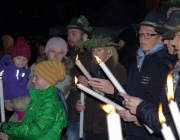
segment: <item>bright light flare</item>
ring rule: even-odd
[[[105,104],[107,105],[102,105],[101,107],[105,112],[109,114],[109,113],[114,112],[116,111],[114,106],[113,106],[110,104]]]

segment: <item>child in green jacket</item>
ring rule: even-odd
[[[58,99],[56,92],[55,94],[56,89],[54,85],[58,82],[58,80],[62,81],[65,77],[66,74],[64,65],[61,62],[57,61],[43,61],[35,66],[33,70],[34,70],[33,81],[32,81],[35,87],[36,88],[29,91],[30,92],[31,100],[26,110],[23,118],[21,122],[3,122],[1,125],[1,131],[9,136],[8,140],[19,140],[23,139],[30,140],[60,140],[61,133],[63,128],[67,126],[67,117],[64,108],[62,104]]]

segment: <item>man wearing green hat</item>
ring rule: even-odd
[[[81,17],[71,19],[67,27],[67,37],[69,48],[69,57],[75,62],[76,57],[78,54],[78,58],[87,70],[88,72],[89,70],[92,57],[91,58],[91,53],[87,51],[85,51],[82,53],[76,49],[77,44],[78,44],[83,41],[85,41],[91,38],[91,33],[92,29],[88,21],[84,16],[79,16]],[[68,120],[67,135],[67,139],[70,140],[75,140],[79,139],[79,113],[78,115],[74,107],[75,106],[75,102],[74,102],[76,99],[78,92],[76,91],[71,90],[69,95],[66,101],[68,108]],[[77,76],[79,81],[82,80],[86,80],[86,79],[81,72],[77,66],[75,64],[74,68],[71,69],[72,78],[74,79],[75,76]],[[85,138],[85,132],[84,134],[84,140]]]

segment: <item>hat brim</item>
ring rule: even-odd
[[[155,31],[161,34],[165,32],[164,29],[164,28],[159,27],[155,27],[151,25],[147,24],[133,24],[131,25],[135,32],[138,33],[140,30],[140,26],[145,26],[152,27],[156,30]]]
[[[155,31],[159,33],[163,33],[163,34],[169,31],[170,31],[170,29],[162,28],[155,28]]]
[[[163,34],[162,35],[163,39],[173,39],[175,36],[176,31],[174,30],[175,31],[169,30],[171,31],[166,32]]]
[[[91,39],[92,35],[91,37],[91,33],[84,29],[79,27],[67,27],[67,31],[69,29],[78,29],[83,31],[87,34],[89,39]]]

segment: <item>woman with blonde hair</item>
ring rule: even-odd
[[[91,96],[86,94],[85,105],[83,105],[81,101],[77,99],[75,107],[78,112],[80,112],[85,109],[84,125],[84,129],[86,132],[86,140],[108,140],[107,129],[106,117],[106,113],[102,110],[100,106],[104,103],[95,98]],[[114,46],[115,45],[110,37],[98,36],[93,36],[93,38],[92,39],[85,42],[80,43],[77,47],[79,49],[83,51],[84,48],[91,50],[93,56],[97,56],[98,57],[105,63],[112,73],[122,85],[126,82],[126,71],[124,67],[118,61],[118,55]],[[94,58],[91,64],[91,68],[90,72],[89,72],[92,77],[98,78],[105,79],[109,80],[107,76],[100,67],[94,57],[92,58]],[[83,76],[79,76],[78,79],[80,83],[88,87],[89,87],[87,79]],[[92,89],[98,93],[102,92],[102,91],[101,87],[97,86]]]

